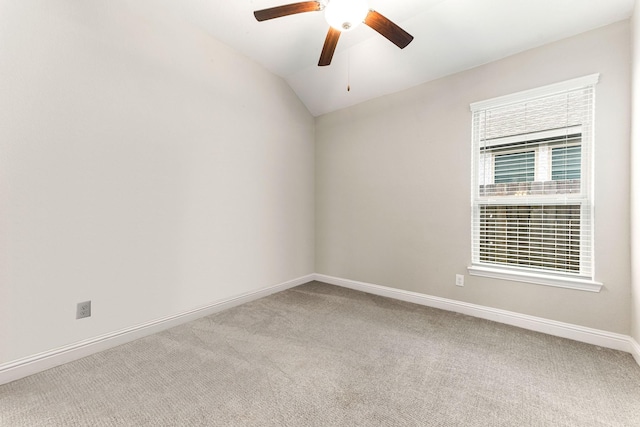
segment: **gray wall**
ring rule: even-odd
[[[213,303],[226,298],[298,278],[314,272],[313,118],[284,81],[218,42],[161,10],[134,1],[72,2],[65,0],[0,1],[0,363],[6,362]],[[75,321],[76,302],[93,301],[93,317]]]
[[[629,21],[612,25],[394,94],[316,118],[316,272],[324,274],[478,304],[628,335],[630,323],[630,218],[629,214],[630,34]],[[471,124],[470,103],[586,75],[601,72],[601,80],[596,89],[595,231],[595,278],[606,285],[601,293],[596,293],[468,276],[464,287],[454,287],[455,274],[465,274],[470,261],[470,156]]]
[[[636,2],[632,23],[633,36],[632,43],[633,50],[632,101],[632,148],[631,165],[632,175],[631,192],[632,214],[631,222],[632,226],[632,284],[633,288],[632,309],[632,322],[631,333],[636,342],[640,344],[640,5]]]

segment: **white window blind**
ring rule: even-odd
[[[544,274],[573,277],[583,280],[593,280],[593,233],[592,170],[594,95],[598,74],[579,79],[479,103],[472,104],[473,121],[472,210],[472,265],[514,271],[518,274]]]

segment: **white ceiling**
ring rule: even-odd
[[[162,6],[259,63],[269,70],[285,79],[314,116],[337,110],[373,98],[408,88],[416,85],[630,17],[634,6],[634,0],[368,0],[369,6],[393,21],[415,37],[409,46],[401,50],[364,24],[341,36],[331,66],[318,68],[317,63],[328,28],[322,12],[311,12],[260,22],[253,17],[253,11],[295,2],[295,0],[159,0],[154,5]],[[346,91],[348,82],[352,90]]]

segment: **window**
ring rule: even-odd
[[[599,291],[602,285],[593,280],[593,237],[592,166],[594,94],[599,75],[594,75],[508,96],[472,104],[473,125],[472,216],[472,264],[469,269],[470,274],[595,291]]]

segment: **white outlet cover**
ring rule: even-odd
[[[91,301],[86,301],[77,304],[76,319],[80,319],[84,318],[92,316],[91,315]]]

